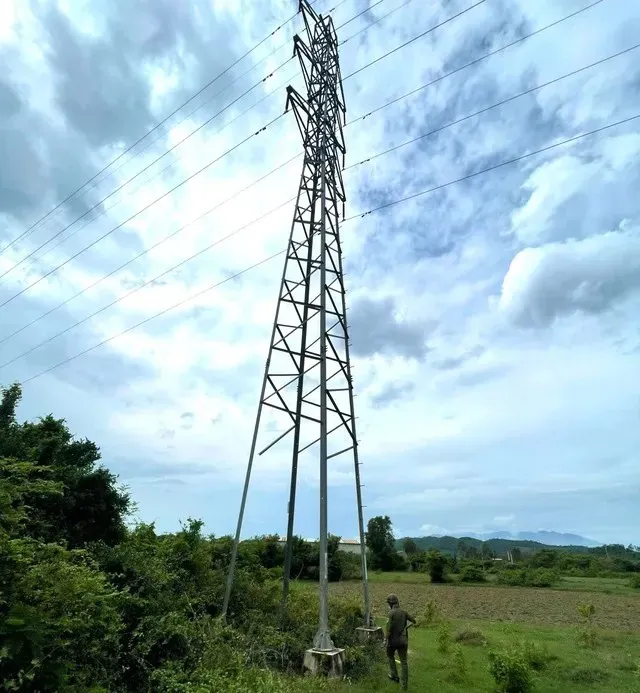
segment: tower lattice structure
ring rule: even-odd
[[[364,626],[371,626],[360,477],[343,269],[343,258],[339,228],[340,213],[344,214],[346,196],[341,172],[346,149],[343,130],[346,110],[340,70],[337,37],[332,18],[316,13],[307,0],[300,0],[299,10],[303,17],[307,41],[296,35],[294,39],[294,53],[299,59],[306,89],[306,99],[291,86],[287,88],[286,110],[291,109],[302,137],[304,158],[258,407],[228,578],[223,610],[227,614],[251,474],[256,454],[261,455],[278,443],[291,440],[292,454],[283,586],[283,604],[287,599],[291,572],[296,494],[299,465],[304,456],[313,458],[319,466],[319,623],[312,647],[325,651],[333,649],[328,620],[328,467],[332,459],[347,454],[352,457],[355,478],[364,602]],[[278,432],[263,446],[261,435],[276,427]]]

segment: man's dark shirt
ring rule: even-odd
[[[408,639],[406,629],[409,622],[415,624],[415,619],[402,609],[397,607],[391,609],[387,626],[387,644],[391,647],[402,647],[408,645]]]

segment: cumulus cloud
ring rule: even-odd
[[[603,312],[630,294],[640,289],[640,232],[637,228],[626,231],[616,231],[580,240],[570,240],[522,250],[514,258],[504,278],[499,306],[516,324],[527,327],[546,327],[559,317],[581,311],[585,313],[595,314]]]

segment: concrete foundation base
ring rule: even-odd
[[[356,631],[360,644],[366,644],[370,642],[384,642],[384,633],[381,627],[373,626],[375,627],[358,627]]]
[[[314,675],[324,674],[329,678],[341,678],[343,674],[344,663],[345,659],[344,653],[344,649],[335,648],[334,650],[326,651],[317,650],[312,648],[305,652],[303,665],[305,672]]]

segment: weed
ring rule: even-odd
[[[595,608],[592,604],[583,604],[578,607],[578,612],[582,619],[581,627],[579,629],[577,638],[579,643],[585,647],[594,648],[597,640],[594,622]]]
[[[426,605],[425,611],[422,619],[421,620],[421,624],[428,625],[438,622],[441,618],[437,605],[434,600],[429,600]]]
[[[455,644],[451,650],[450,673],[449,671],[448,679],[453,683],[462,684],[468,682],[469,678],[469,673],[467,664],[462,647],[458,644]]]
[[[451,624],[447,621],[442,621],[439,625],[436,638],[437,640],[437,649],[441,654],[445,654],[449,652],[451,641]]]
[[[566,671],[564,677],[570,681],[577,684],[592,685],[603,683],[609,678],[609,674],[605,671],[601,669],[592,667],[575,667]]]
[[[519,648],[527,664],[534,670],[539,671],[545,668],[549,661],[554,658],[549,652],[547,647],[531,640],[526,640],[521,642]]]
[[[527,693],[532,690],[533,684],[533,680],[532,671],[522,652],[516,649],[512,648],[508,650],[494,651],[489,652],[489,671],[496,683],[499,691],[502,693]]]

